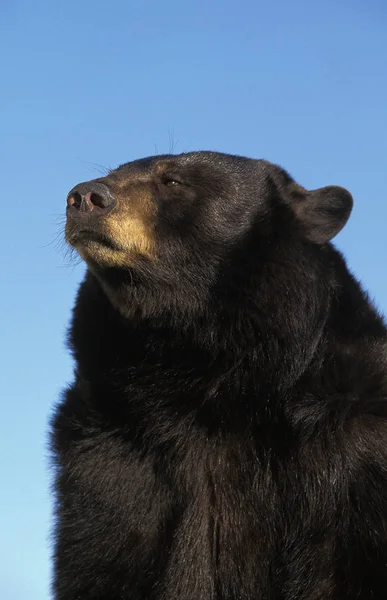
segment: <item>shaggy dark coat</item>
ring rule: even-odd
[[[283,170],[265,161],[207,152],[178,155],[164,155],[128,163],[103,178],[75,186],[68,196],[66,236],[89,266],[76,301],[69,338],[75,364],[75,381],[65,392],[52,421],[51,438],[55,469],[56,511],[53,594],[56,600],[377,600],[387,599],[387,363],[386,326],[330,241],[347,222],[353,203],[348,191],[334,186],[307,192]]]

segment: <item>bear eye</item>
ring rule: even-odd
[[[163,184],[169,187],[173,187],[177,186],[182,185],[181,181],[180,181],[174,177],[166,175],[163,178]]]

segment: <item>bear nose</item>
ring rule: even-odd
[[[90,182],[80,183],[71,190],[67,197],[67,210],[73,217],[84,216],[87,214],[102,215],[109,211],[117,203],[107,186],[101,183],[92,181]]]

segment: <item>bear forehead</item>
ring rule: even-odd
[[[196,151],[178,154],[163,154],[141,158],[122,164],[114,172],[127,173],[138,172],[149,173],[155,170],[158,165],[163,166],[171,164],[177,167],[192,166],[205,166],[227,171],[227,172],[238,171],[243,167],[248,168],[251,173],[251,168],[263,168],[269,165],[264,159],[256,159],[211,151]]]

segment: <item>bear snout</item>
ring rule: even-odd
[[[81,218],[88,216],[97,216],[105,214],[111,210],[116,205],[116,199],[107,187],[107,186],[99,182],[91,181],[78,184],[69,193],[67,197],[67,215],[74,219]]]

